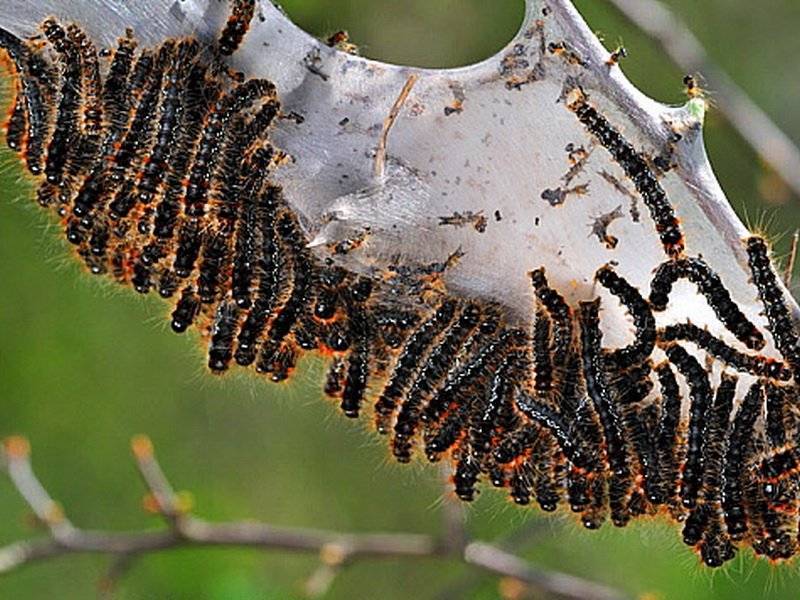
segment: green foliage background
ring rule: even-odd
[[[318,393],[323,364],[307,360],[293,384],[276,386],[240,374],[217,379],[205,374],[195,338],[167,333],[165,308],[156,298],[142,298],[89,278],[69,256],[59,233],[30,201],[30,186],[7,151],[0,158],[0,433],[29,435],[39,476],[77,524],[92,528],[137,528],[161,526],[140,509],[142,491],[127,450],[130,437],[144,431],[153,437],[162,464],[178,487],[192,491],[199,514],[216,519],[252,517],[283,525],[340,529],[433,532],[439,530],[442,489],[434,467],[399,467],[390,462],[382,441],[360,424],[347,421]],[[536,563],[612,584],[635,595],[663,599],[797,598],[797,563],[778,568],[744,555],[722,572],[709,573],[680,542],[677,529],[664,523],[640,523],[620,531],[607,524],[599,533],[584,533],[571,517],[538,519],[537,510],[517,510],[500,494],[487,491],[469,509],[469,531],[488,540],[528,526],[536,530],[517,551]],[[427,66],[461,65],[483,58],[499,49],[514,34],[522,14],[522,0],[284,0],[284,7],[300,25],[320,36],[346,27],[367,56]],[[795,0],[671,0],[667,3],[689,21],[714,58],[796,139],[800,142],[800,91],[798,66],[800,6]],[[295,597],[317,564],[314,556],[229,550],[182,550],[139,559],[122,583],[119,598],[267,599]],[[437,598],[458,589],[452,597],[491,598],[498,596],[494,578],[470,575],[465,568],[447,560],[358,562],[335,580],[328,598]],[[722,183],[738,211],[754,224],[766,222],[773,234],[789,232],[800,224],[799,200],[770,183],[770,175],[720,117],[712,112],[706,126],[709,151]],[[602,0],[579,0],[577,4],[594,28],[604,33],[610,47],[621,38],[631,54],[623,69],[644,90],[665,102],[681,102],[681,74],[651,44],[617,17]],[[109,563],[105,557],[65,557],[23,569],[0,579],[0,598],[92,598]],[[13,487],[0,477],[0,544],[36,534]],[[763,195],[779,204],[764,204]]]

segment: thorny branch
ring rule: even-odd
[[[700,42],[685,23],[674,14],[659,0],[608,0],[625,18],[658,43],[675,64],[687,73],[701,73],[709,88],[718,93],[713,100],[726,119],[757,153],[793,191],[800,198],[800,149],[795,144],[725,71],[713,62]]]
[[[139,435],[131,442],[136,465],[148,491],[145,506],[165,519],[166,529],[135,532],[118,532],[85,530],[71,523],[57,502],[53,500],[32,469],[29,444],[23,437],[11,437],[4,441],[0,461],[12,483],[36,516],[48,529],[49,537],[15,542],[0,548],[0,575],[31,563],[68,554],[103,554],[115,557],[103,586],[108,591],[139,556],[180,547],[225,546],[318,553],[321,565],[306,582],[306,592],[311,596],[324,594],[341,569],[356,560],[369,558],[448,557],[462,561],[484,571],[530,587],[551,597],[579,600],[620,600],[626,597],[620,592],[570,575],[536,568],[500,547],[479,541],[469,541],[459,528],[457,508],[448,509],[448,526],[442,539],[430,535],[398,533],[347,533],[301,528],[279,527],[254,521],[210,522],[193,515],[189,503],[173,489],[156,459],[150,439]],[[454,532],[462,539],[448,539]]]

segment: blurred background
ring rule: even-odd
[[[34,468],[74,522],[82,527],[115,529],[161,527],[161,522],[141,509],[143,491],[129,455],[129,439],[138,432],[151,435],[162,465],[177,488],[191,491],[198,514],[211,519],[255,518],[275,524],[359,531],[439,532],[442,527],[441,504],[443,489],[437,470],[429,466],[400,467],[391,462],[383,442],[362,424],[348,421],[319,392],[324,364],[306,359],[292,384],[275,386],[241,374],[217,379],[206,374],[196,338],[168,333],[165,306],[155,298],[143,298],[86,276],[66,250],[66,243],[31,202],[30,186],[7,151],[0,158],[0,435],[23,434],[32,440]],[[744,552],[725,570],[710,573],[680,541],[678,528],[662,522],[637,523],[621,531],[606,524],[598,533],[585,533],[571,516],[540,519],[536,509],[516,509],[501,493],[485,490],[467,510],[469,533],[489,541],[523,531],[513,549],[537,565],[555,568],[606,583],[643,599],[797,598],[800,580],[796,563],[775,567]],[[501,48],[515,33],[523,13],[523,0],[283,0],[283,7],[300,26],[321,37],[345,28],[367,57],[424,66],[459,66],[487,57]],[[800,142],[800,36],[800,3],[794,0],[670,0],[666,3],[689,23],[710,54],[796,142]],[[315,556],[222,549],[174,551],[137,560],[120,584],[118,598],[269,599],[300,597],[305,581],[319,563]],[[785,252],[791,232],[800,225],[800,199],[792,196],[713,110],[706,123],[707,146],[720,180],[736,210],[749,224],[764,224]],[[346,569],[334,582],[326,598],[496,598],[499,583],[448,560],[364,560]],[[578,0],[577,6],[610,48],[622,40],[630,53],[623,69],[642,90],[667,103],[683,102],[681,72],[602,0]],[[109,566],[108,558],[72,556],[30,566],[0,579],[1,598],[91,598]],[[14,488],[0,476],[0,544],[39,534]]]

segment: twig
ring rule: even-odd
[[[759,155],[800,198],[800,149],[747,94],[728,74],[711,60],[701,43],[682,20],[675,15],[659,0],[608,0],[625,18],[657,42],[677,66],[687,73],[702,73],[709,88],[717,92],[715,103],[726,119]]]
[[[454,557],[492,573],[516,579],[548,593],[565,599],[606,600],[624,598],[622,594],[599,585],[564,574],[534,568],[504,550],[483,542],[472,542],[466,545],[449,543],[429,535],[404,533],[344,533],[312,529],[279,527],[252,521],[213,523],[191,515],[188,504],[173,489],[156,459],[149,439],[138,435],[131,444],[135,459],[152,501],[149,505],[166,521],[168,529],[137,532],[117,532],[84,530],[73,525],[50,496],[32,469],[28,441],[19,437],[8,438],[4,443],[0,460],[12,482],[30,508],[48,528],[50,538],[19,541],[0,548],[0,575],[34,562],[70,554],[106,554],[116,558],[102,583],[102,591],[111,592],[117,581],[140,555],[189,546],[245,547],[319,553],[321,566],[307,582],[306,591],[311,595],[323,594],[343,567],[359,558],[402,557]]]
[[[330,588],[341,570],[341,565],[329,565],[323,562],[312,574],[307,580],[304,587],[306,595],[311,598],[316,598],[324,595]]]
[[[177,496],[158,463],[155,459],[153,446],[151,440],[145,436],[135,436],[130,445],[140,474],[146,486],[150,492],[154,510],[167,519],[173,527],[177,528],[181,526],[180,521],[185,515],[186,510],[181,506]]]
[[[521,527],[514,530],[509,534],[494,542],[494,546],[503,551],[520,550],[526,547],[534,540],[541,538],[544,530],[553,526],[553,520],[547,523],[539,518],[530,521]],[[438,600],[455,600],[465,597],[474,588],[480,584],[480,573],[476,571],[471,571],[442,590],[434,597]]]
[[[134,565],[140,555],[136,554],[123,554],[113,559],[105,575],[101,579],[99,583],[99,597],[107,599],[114,598],[118,583],[122,580],[127,573]]]
[[[440,470],[443,484],[443,497],[442,516],[443,524],[442,541],[445,551],[449,554],[462,554],[468,541],[465,523],[466,519],[463,503],[457,500],[452,493],[450,468],[443,463]]]
[[[601,585],[568,575],[539,569],[530,565],[520,558],[491,545],[480,542],[472,542],[467,547],[464,554],[464,558],[467,563],[474,565],[495,574],[500,574],[529,584],[544,592],[563,598],[592,598],[598,600],[618,600],[624,597],[620,592],[609,589]]]
[[[374,173],[377,180],[382,181],[384,176],[386,153],[389,132],[395,123],[405,102],[418,79],[418,74],[411,74],[406,81],[400,93],[392,106],[388,115],[384,121],[375,156],[374,167]]]
[[[10,479],[40,522],[48,527],[51,535],[55,540],[68,542],[75,533],[75,529],[67,519],[59,504],[52,499],[33,473],[31,463],[27,459],[30,452],[30,446],[26,439],[19,437],[11,437],[4,441],[4,462]]]
[[[800,230],[796,229],[793,234],[790,252],[784,271],[783,278],[784,284],[788,287],[792,286],[791,285],[798,252],[798,245],[800,242]]]

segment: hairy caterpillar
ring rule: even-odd
[[[720,435],[730,396],[730,379],[715,384],[702,364],[683,347],[704,337],[697,331],[671,335],[656,329],[652,312],[662,308],[615,268],[601,267],[595,278],[631,313],[635,328],[634,342],[620,349],[603,346],[597,303],[576,304],[533,256],[528,267],[537,301],[522,318],[504,303],[461,293],[442,282],[451,262],[398,263],[387,269],[356,271],[308,247],[312,238],[275,178],[286,158],[269,133],[280,112],[280,91],[265,79],[240,82],[221,65],[221,55],[235,51],[236,35],[223,33],[213,49],[194,39],[170,39],[150,49],[136,50],[133,35],[122,38],[106,62],[77,27],[47,20],[42,28],[45,40],[22,40],[6,32],[2,41],[19,74],[20,88],[9,123],[10,145],[20,151],[32,175],[42,177],[38,200],[61,214],[67,236],[91,271],[108,274],[143,293],[152,290],[175,300],[171,326],[179,331],[194,327],[206,338],[210,370],[222,373],[232,363],[251,365],[277,382],[289,376],[299,353],[318,349],[335,357],[326,388],[348,416],[358,416],[374,395],[377,429],[391,436],[392,453],[403,462],[419,447],[431,461],[446,455],[455,462],[454,486],[459,497],[472,499],[478,478],[508,488],[517,503],[535,498],[545,510],[567,501],[588,527],[598,527],[608,516],[618,526],[665,503],[679,520],[687,519],[684,538],[699,549],[708,564],[717,565],[733,555],[727,539],[743,540],[774,559],[793,554],[796,535],[784,537],[796,503],[794,468],[776,467],[797,429],[789,414],[780,421],[759,407],[769,386],[748,381],[745,403],[736,408],[729,430]],[[592,96],[575,85],[565,97],[566,107],[617,163],[650,212],[670,269],[697,285],[722,325],[753,350],[763,347],[764,334],[737,308],[723,280],[684,251],[684,236],[655,169],[592,104]],[[785,364],[768,355],[748,354],[718,337],[704,343],[730,371],[766,379],[793,398],[794,331],[763,245],[756,238],[747,243],[754,278]],[[651,363],[664,360],[658,375],[674,372],[687,387],[651,396]],[[753,424],[766,420],[787,439],[780,444],[752,438]],[[249,3],[239,3],[230,31],[239,31]],[[766,496],[767,485],[786,487],[779,504]],[[649,288],[659,291],[673,275],[653,275]],[[657,428],[644,415],[649,405],[658,413]],[[776,458],[763,468],[761,454]],[[651,466],[656,455],[665,468]]]

